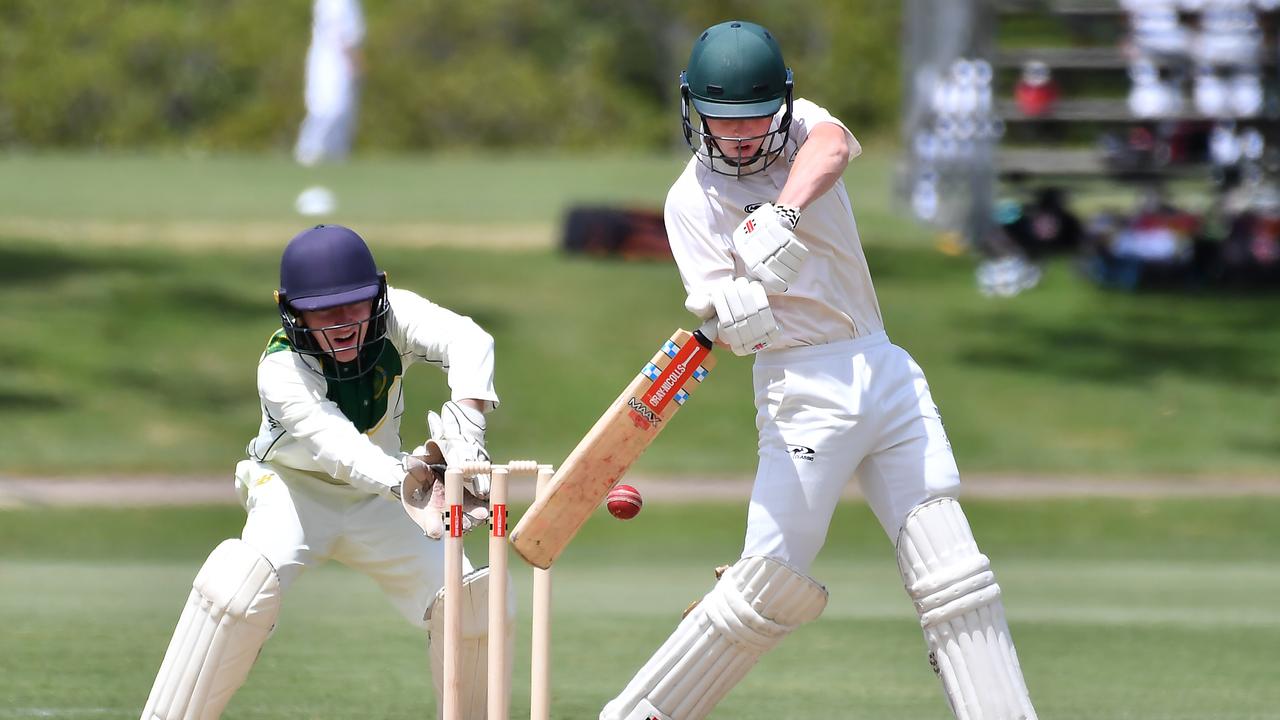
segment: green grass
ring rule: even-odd
[[[340,220],[352,225],[433,223],[467,225],[556,223],[569,204],[601,202],[659,208],[669,186],[687,162],[688,154],[649,156],[616,155],[582,156],[522,152],[506,155],[371,156],[342,165],[304,169],[285,156],[16,153],[0,156],[0,222],[20,218],[61,222],[140,223],[153,228],[169,223],[215,223],[232,227],[249,222],[274,221],[305,225],[293,212],[293,200],[302,187],[318,183],[332,187],[340,201]],[[870,214],[888,216],[894,148],[873,149],[852,165],[848,180],[851,194]],[[164,236],[138,239],[164,245]],[[226,244],[237,245],[232,235]]]
[[[291,214],[292,195],[312,177],[285,158],[88,155],[7,155],[0,159],[0,418],[0,472],[51,474],[228,472],[259,422],[253,366],[275,323],[272,299],[280,246],[303,222]],[[1070,474],[1273,475],[1280,457],[1274,389],[1280,379],[1279,297],[1135,296],[1099,292],[1062,265],[1051,268],[1041,288],[1011,300],[987,300],[974,291],[971,260],[942,256],[929,248],[930,235],[890,202],[891,148],[874,150],[851,166],[847,179],[891,338],[912,352],[929,376],[963,471]],[[321,172],[340,193],[343,221],[380,228],[369,238],[393,282],[476,318],[498,338],[498,388],[505,405],[493,415],[490,441],[496,457],[562,458],[673,328],[690,324],[675,268],[665,264],[604,262],[563,256],[547,245],[556,219],[576,201],[658,206],[681,157],[586,158],[507,156],[372,157]],[[725,354],[711,379],[637,467],[646,472],[750,473],[755,453],[748,361]],[[410,370],[405,444],[420,441],[422,413],[443,399],[443,380],[432,370]],[[421,247],[452,228],[464,239],[490,232],[544,238],[523,249]],[[185,243],[185,223],[203,227],[205,243]]]
[[[34,217],[102,222],[206,221],[232,224],[247,221],[282,220],[300,222],[291,210],[298,190],[311,183],[328,184],[339,197],[344,219],[354,225],[361,222],[523,223],[556,221],[566,199],[651,202],[681,169],[683,157],[608,157],[595,162],[554,155],[522,155],[505,159],[479,156],[385,157],[358,160],[346,165],[305,169],[285,157],[236,156],[34,154],[6,156],[0,164],[0,217]]]
[[[868,248],[891,337],[910,350],[926,370],[964,471],[1041,473],[1255,475],[1273,473],[1280,456],[1274,398],[1280,343],[1274,298],[1156,297],[1106,294],[1085,285],[1064,267],[1052,270],[1040,289],[1011,301],[984,300],[972,288],[970,264],[920,247],[875,245]],[[253,368],[274,321],[274,249],[174,251],[157,248],[79,247],[0,239],[0,289],[6,340],[0,352],[0,470],[29,473],[227,472],[259,422]],[[562,458],[674,327],[689,324],[675,270],[665,265],[598,262],[542,251],[494,253],[451,249],[388,248],[378,253],[394,282],[476,318],[498,338],[498,388],[505,404],[492,418],[490,442],[497,457]],[[747,473],[754,465],[753,409],[750,403],[749,361],[724,354],[714,374],[638,467],[649,472]],[[416,418],[443,399],[444,378],[431,369],[410,370],[405,443],[417,443],[423,430]]]
[[[1272,680],[1280,617],[1274,598],[1280,591],[1280,500],[967,502],[979,541],[995,563],[1029,686],[1042,718],[1258,720],[1280,718],[1280,691]],[[84,718],[137,716],[192,578],[210,548],[239,529],[244,515],[232,507],[151,510],[39,509],[0,512],[0,624],[0,673],[6,680],[1,718]],[[553,648],[554,718],[591,718],[670,631],[684,606],[710,587],[712,566],[735,558],[741,543],[742,506],[652,504],[634,521],[620,524],[599,512],[557,564]],[[831,536],[814,572],[832,592],[829,608],[819,621],[798,631],[765,659],[712,716],[724,718],[948,718],[885,538],[865,506],[851,503],[838,509]],[[337,565],[306,574],[289,594],[280,626],[226,718],[422,717],[432,703],[422,641],[381,596],[372,582]],[[512,716],[527,712],[527,625],[520,634]],[[514,565],[524,613],[528,613],[529,573]]]

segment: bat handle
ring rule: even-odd
[[[705,347],[709,349],[712,347],[718,335],[718,318],[714,315],[706,321],[693,333],[695,338]]]

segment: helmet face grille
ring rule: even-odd
[[[763,172],[780,157],[789,135],[793,106],[793,77],[772,34],[760,25],[744,21],[728,21],[711,27],[702,33],[692,48],[687,68],[681,75],[682,129],[686,142],[700,162],[717,173],[738,177]],[[764,134],[750,138],[716,137],[708,128],[706,118],[759,118],[778,115],[772,128]],[[760,146],[755,156],[745,159],[730,158],[723,152],[721,142],[760,141]]]
[[[318,365],[317,371],[328,380],[337,381],[356,379],[368,374],[375,366],[387,337],[390,306],[387,295],[387,287],[383,276],[378,294],[372,302],[371,314],[368,319],[353,323],[346,323],[320,328],[309,328],[301,321],[301,313],[290,305],[288,297],[282,293],[278,298],[278,305],[282,326],[293,350],[302,355],[316,360]],[[316,338],[319,333],[350,328],[360,330],[359,326],[364,326],[364,336],[357,346],[356,358],[349,362],[340,362],[332,349],[326,350]]]
[[[741,177],[765,171],[782,156],[788,139],[793,115],[793,97],[791,71],[787,69],[784,98],[779,104],[781,112],[771,125],[771,129],[760,135],[749,137],[733,137],[717,136],[710,132],[704,116],[694,117],[696,110],[691,92],[682,73],[681,95],[682,129],[686,143],[700,162],[714,172],[733,177]],[[745,140],[750,141],[760,141],[760,147],[753,157],[742,160],[728,157],[721,148],[720,142],[732,143]]]

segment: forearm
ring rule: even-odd
[[[851,158],[843,127],[830,123],[823,123],[815,127],[798,152],[787,181],[775,204],[797,207],[803,210],[812,202],[831,189],[843,174]]]
[[[404,472],[399,459],[380,448],[366,435],[357,431],[346,419],[332,412],[308,412],[301,416],[297,409],[284,409],[280,416],[282,423],[297,442],[310,450],[316,463],[330,476],[365,491],[386,496],[400,485]]]

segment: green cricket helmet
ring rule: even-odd
[[[694,43],[686,70],[681,73],[681,104],[683,131],[686,142],[700,161],[714,171],[731,176],[740,176],[762,172],[781,155],[792,123],[793,89],[792,71],[785,65],[780,47],[770,32],[759,25],[744,21],[729,21],[707,28]],[[776,127],[759,136],[748,138],[721,137],[712,135],[705,118],[749,118],[773,116],[785,107],[785,111],[776,123]],[[736,142],[744,140],[760,140],[760,147],[749,159],[729,159],[717,144],[717,140]],[[698,127],[691,120],[691,107],[699,116]]]

